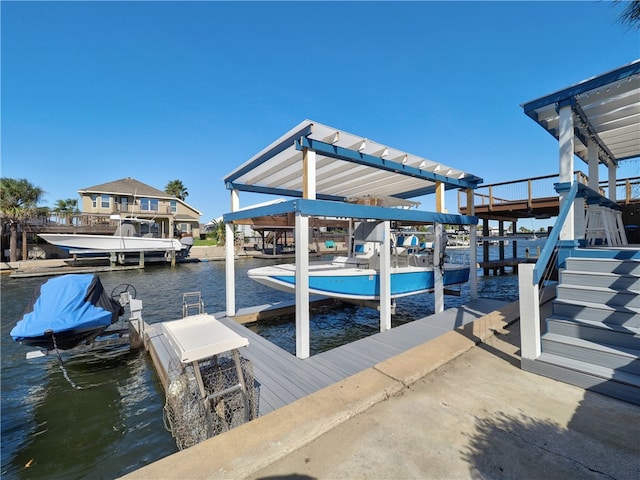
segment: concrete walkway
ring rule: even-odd
[[[488,478],[495,479],[576,478],[639,479],[640,472],[640,407],[622,402],[519,370],[519,335],[516,304],[475,321],[472,327],[453,331],[260,418],[147,466],[126,476],[131,479],[175,479],[258,478],[318,479]]]

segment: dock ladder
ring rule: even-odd
[[[183,293],[183,297],[182,312],[183,318],[189,316],[193,309],[196,309],[196,314],[201,314],[205,313],[204,308],[204,303],[201,297],[201,292],[189,292]]]

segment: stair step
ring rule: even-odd
[[[580,361],[638,375],[640,375],[640,350],[626,347],[603,344],[552,333],[545,333],[541,338],[542,348],[542,352],[554,354]]]
[[[547,332],[554,334],[568,336],[597,343],[619,346],[634,349],[640,351],[640,328],[623,327],[615,324],[609,325],[601,322],[597,322],[575,318],[564,317],[556,315],[552,315],[546,319],[547,325]]]
[[[601,303],[608,305],[624,306],[637,309],[640,308],[640,296],[636,292],[623,290],[617,290],[609,288],[595,287],[586,287],[575,285],[567,285],[559,284],[556,290],[558,299],[563,300],[571,300],[584,302]]]
[[[640,261],[633,259],[596,258],[590,257],[567,257],[566,262],[567,270],[589,272],[625,274],[631,274],[640,275]]]
[[[640,376],[572,359],[549,353],[543,353],[535,360],[522,359],[522,369],[531,372],[615,398],[634,404],[640,405]]]
[[[621,274],[606,272],[594,272],[567,270],[563,270],[560,274],[560,283],[566,285],[576,285],[585,287],[589,286],[619,290],[632,291],[635,293],[640,293],[640,275],[632,274]]]
[[[625,327],[640,328],[640,310],[621,306],[613,306],[590,302],[563,300],[555,299],[552,303],[554,315],[562,317],[577,318],[590,321],[599,322],[609,325],[619,325]]]

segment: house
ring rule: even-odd
[[[130,217],[151,222],[137,224],[138,234],[143,235],[150,234],[154,236],[166,238],[183,235],[190,235],[197,238],[200,232],[200,217],[202,213],[182,200],[130,177],[78,190],[80,197],[81,224],[85,226],[111,223],[111,216],[118,214],[123,218]]]

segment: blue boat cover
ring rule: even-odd
[[[85,330],[105,328],[114,323],[123,312],[121,305],[106,294],[98,276],[91,274],[71,274],[52,278],[43,283],[34,290],[34,295],[23,316],[10,333],[14,340],[18,341],[41,336],[47,333],[61,333],[76,330]]]

